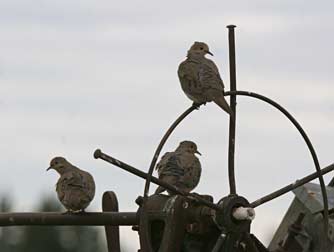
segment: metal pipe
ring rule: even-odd
[[[233,112],[233,115],[230,115],[229,128],[229,137],[228,160],[228,174],[229,178],[230,194],[236,194],[235,170],[235,144],[236,122],[236,95],[231,93],[230,98],[230,107]],[[229,48],[229,56],[230,78],[230,91],[236,91],[236,68],[235,45],[235,35],[234,31],[236,26],[234,25],[227,26],[228,30]]]
[[[327,235],[328,231],[329,218],[328,207],[328,200],[326,188],[324,180],[321,171],[321,169],[317,155],[313,146],[305,131],[304,130],[294,117],[285,109],[280,105],[274,101],[262,95],[251,92],[245,91],[232,91],[230,92],[226,92],[225,95],[239,95],[248,96],[259,99],[268,103],[273,106],[285,115],[290,121],[297,129],[302,136],[304,140],[307,145],[312,157],[318,177],[320,184],[321,189],[323,198],[324,210],[324,230]]]
[[[222,248],[224,243],[226,239],[226,234],[224,233],[222,233],[218,238],[214,247],[212,251],[213,252],[217,252],[221,251],[221,247]]]
[[[148,174],[125,163],[108,155],[104,153],[99,149],[97,149],[94,153],[94,158],[99,159],[101,159],[118,167],[131,173],[144,179],[147,179],[148,175]],[[217,205],[211,202],[206,200],[199,196],[195,194],[188,193],[178,189],[178,188],[167,183],[153,176],[152,175],[151,180],[152,182],[169,190],[177,194],[185,196],[190,196],[197,199],[199,202],[213,209],[218,210],[220,209]]]
[[[0,226],[23,226],[27,225],[32,226],[46,226],[50,225],[67,226],[85,225],[88,226],[103,226],[107,225],[116,226],[127,226],[138,225],[139,221],[138,217],[136,212],[112,212],[108,213],[96,212],[89,212],[73,214],[54,212],[43,212],[39,213],[25,212],[23,213],[0,213]]]
[[[303,185],[317,178],[318,177],[318,173],[316,172],[301,179],[297,180],[297,181],[286,186],[267,195],[251,203],[250,206],[254,208],[259,206],[280,196],[297,188],[298,187]],[[332,164],[328,166],[321,170],[321,174],[323,175],[334,170],[334,164]]]

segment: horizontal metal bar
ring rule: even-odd
[[[146,179],[148,175],[148,174],[125,163],[104,153],[99,149],[97,149],[94,153],[94,158],[99,159],[101,159],[118,167],[131,173],[144,179]],[[220,210],[219,206],[209,201],[204,199],[198,195],[185,192],[180,190],[176,187],[169,184],[157,178],[152,176],[151,179],[152,182],[165,188],[177,194],[185,196],[190,196],[197,199],[200,203],[209,207],[216,210]]]
[[[257,207],[282,195],[295,189],[298,187],[303,185],[319,177],[317,172],[315,172],[303,178],[296,181],[297,182],[292,183],[261,198],[255,201],[250,204],[253,208]],[[334,164],[332,164],[320,170],[322,175],[323,175],[334,170]]]
[[[34,212],[23,212],[21,213],[0,213],[0,226],[46,226],[50,225],[65,226],[74,226],[78,225],[83,226],[103,226],[107,225],[116,226],[118,225],[123,226],[127,226],[138,225],[139,221],[138,217],[136,212],[95,212],[75,213],[71,214],[67,213],[51,212],[42,212],[38,213]]]

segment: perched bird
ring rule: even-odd
[[[60,177],[56,185],[56,190],[58,197],[60,201],[69,212],[75,212],[84,211],[93,199],[95,194],[95,183],[93,177],[89,173],[78,168],[74,166],[63,157],[54,157],[50,163],[50,167],[46,170],[54,169],[59,173]]]
[[[201,155],[197,148],[196,144],[191,141],[182,141],[179,145],[174,152],[168,152],[164,154],[159,162],[156,167],[157,172],[158,170],[159,179],[163,180],[163,181],[175,186],[183,191],[188,192],[192,191],[198,184],[200,179],[201,173],[201,165],[199,159],[195,155],[195,153]],[[155,191],[156,195],[157,194],[161,193],[167,189],[160,186]],[[170,194],[172,192],[167,192]]]
[[[224,97],[224,84],[221,78],[217,67],[213,61],[205,57],[206,54],[214,55],[209,51],[208,45],[202,42],[195,42],[188,51],[187,59],[180,64],[178,70],[178,76],[183,90],[188,97],[197,105],[205,104],[207,102],[214,102],[225,111],[231,115],[234,114],[226,101]]]

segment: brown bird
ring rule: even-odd
[[[50,163],[50,167],[46,170],[54,169],[59,173],[60,177],[56,185],[56,191],[59,199],[68,212],[83,212],[88,206],[93,199],[95,194],[95,183],[93,177],[89,173],[78,168],[74,166],[63,157],[54,157]]]
[[[179,145],[174,152],[168,152],[164,154],[159,162],[156,167],[160,179],[186,192],[192,191],[198,184],[200,180],[201,172],[201,165],[199,159],[195,155],[195,153],[200,154],[195,143],[191,141],[182,141]],[[167,189],[160,186],[155,191],[156,195],[157,194],[161,193]],[[171,191],[167,193],[172,194]]]
[[[231,115],[234,114],[225,99],[224,94],[224,84],[221,78],[217,67],[213,61],[205,57],[206,54],[214,55],[209,51],[208,45],[202,42],[195,42],[188,51],[187,59],[180,64],[178,70],[178,76],[183,90],[188,97],[190,99],[197,105],[205,104],[207,102],[214,102],[225,111]]]

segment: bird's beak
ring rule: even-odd
[[[203,155],[197,150],[194,152],[200,155]]]
[[[47,168],[46,171],[48,171],[53,168],[51,166]]]
[[[209,52],[211,51],[206,50],[205,52],[210,55],[213,56],[214,56],[213,53]]]

